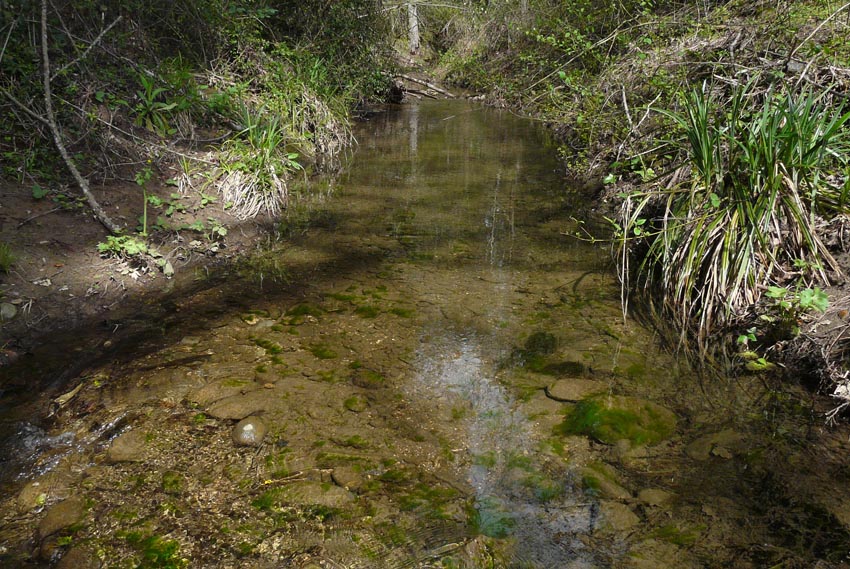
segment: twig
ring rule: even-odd
[[[17,228],[21,228],[26,224],[40,217],[48,215],[62,209],[62,206],[37,214],[25,219],[17,225]]]
[[[850,1],[839,8],[823,21],[791,51],[787,57],[786,62],[791,60],[791,59],[802,46],[804,44],[810,39],[828,22],[842,11],[849,7],[850,7]]]
[[[11,35],[18,20],[14,19],[9,26],[9,31],[7,35],[3,45],[2,50],[0,50],[0,64],[4,56],[5,52],[7,46]]]
[[[51,75],[50,79],[53,80],[60,74],[67,69],[75,65],[85,58],[92,49],[99,43],[106,33],[114,27],[123,17],[119,15],[112,23],[102,30],[98,36],[94,39],[80,56],[63,66]]]

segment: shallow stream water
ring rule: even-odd
[[[807,409],[790,399],[766,395],[758,377],[707,385],[663,349],[652,331],[623,316],[608,247],[572,237],[588,213],[581,193],[566,186],[542,128],[512,115],[459,102],[430,102],[382,110],[358,128],[359,148],[345,172],[311,192],[280,228],[282,236],[249,263],[145,313],[113,324],[131,332],[112,342],[76,340],[98,354],[57,382],[50,398],[83,386],[65,405],[17,394],[4,398],[4,515],[0,529],[0,561],[9,566],[124,567],[802,567],[819,560],[829,568],[846,562],[850,500],[838,488],[850,472],[838,458],[848,446],[837,438],[810,450],[812,423]],[[230,436],[237,420],[253,416],[268,430],[260,447],[236,446]],[[816,451],[834,486],[802,491],[820,469],[807,466]],[[781,433],[766,414],[782,415]]]

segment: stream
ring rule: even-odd
[[[301,193],[266,247],[253,258],[218,275],[198,275],[193,286],[149,310],[111,323],[115,338],[77,333],[52,340],[51,352],[2,371],[1,386],[39,381],[44,391],[3,388],[0,563],[4,567],[392,568],[561,568],[844,567],[850,563],[850,448],[846,431],[825,431],[800,392],[770,390],[758,375],[706,382],[665,349],[654,331],[623,315],[609,246],[573,236],[594,225],[586,196],[565,184],[554,148],[540,126],[511,114],[456,101],[434,101],[382,109],[357,127],[358,149],[342,173],[292,190]],[[246,428],[260,439],[244,446],[233,438]]]

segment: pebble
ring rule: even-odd
[[[256,416],[249,416],[237,423],[232,432],[232,439],[235,444],[241,446],[260,446],[267,432],[267,427],[260,417]]]

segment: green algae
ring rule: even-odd
[[[568,411],[563,422],[556,427],[556,431],[563,435],[584,435],[607,444],[612,444],[621,439],[627,440],[633,445],[654,444],[669,437],[675,429],[675,417],[668,411],[647,401],[625,398],[614,398],[614,404],[609,404],[600,399],[591,398],[579,402]]]
[[[358,315],[364,318],[370,318],[368,319],[376,318],[381,312],[380,308],[371,304],[364,304],[357,307],[354,312]]]
[[[337,353],[326,345],[324,344],[316,344],[309,347],[309,351],[316,357],[321,360],[334,359],[338,357]]]

